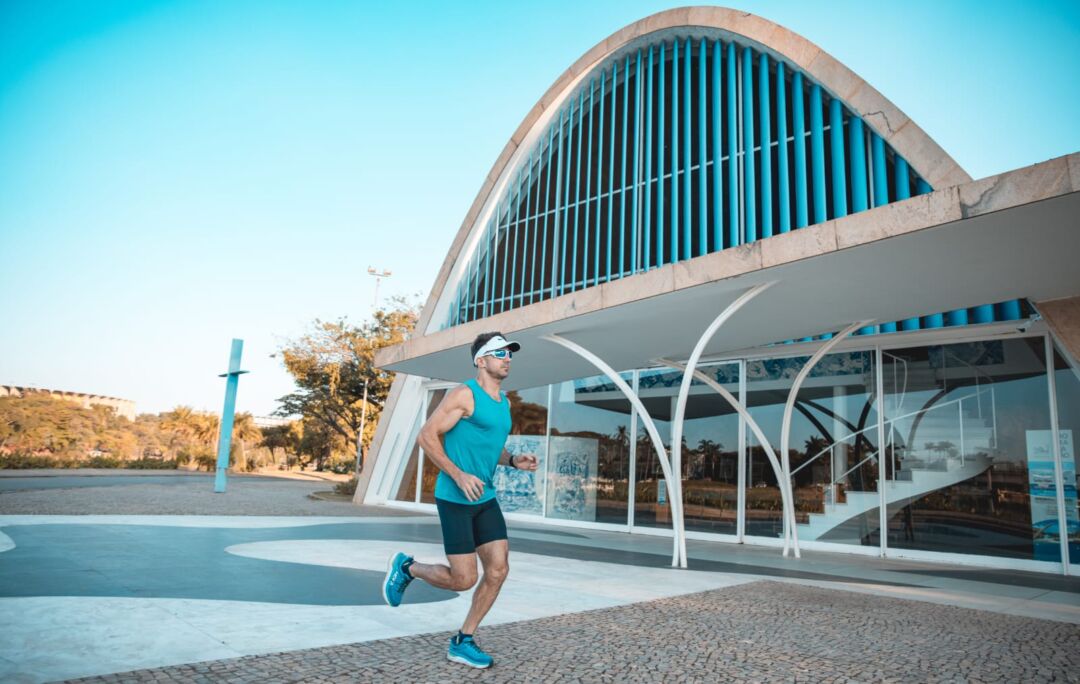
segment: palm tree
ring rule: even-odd
[[[232,434],[232,439],[240,445],[240,457],[239,462],[243,464],[246,470],[247,461],[246,456],[246,445],[249,440],[256,441],[262,439],[262,432],[255,424],[252,415],[247,412],[235,413]]]

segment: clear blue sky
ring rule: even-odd
[[[676,4],[635,0],[426,3],[219,1],[173,2],[0,0],[0,381],[133,398],[141,411],[162,411],[179,404],[220,411],[230,337],[245,338],[245,361],[237,408],[266,415],[292,384],[271,354],[282,339],[299,334],[313,318],[367,317],[374,287],[367,265],[394,270],[380,294],[427,293],[458,226],[497,155],[521,119],[556,77],[590,47],[623,25]],[[787,26],[823,47],[883,92],[977,178],[1080,150],[1080,2],[935,2],[746,2],[737,6]]]

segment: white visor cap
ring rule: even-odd
[[[509,341],[501,336],[497,335],[486,342],[475,354],[473,360],[474,366],[476,366],[479,358],[488,354],[493,351],[500,349],[508,349],[512,352],[516,352],[521,349],[521,345],[515,341]]]

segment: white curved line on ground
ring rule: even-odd
[[[438,524],[438,520],[433,516],[381,517],[314,516],[307,517],[285,516],[207,516],[185,515],[0,515],[0,527],[23,525],[63,524],[128,525],[152,526],[220,528],[249,528],[254,529],[299,527],[332,524],[377,524],[415,523]]]

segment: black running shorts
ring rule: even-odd
[[[458,504],[436,498],[436,504],[442,529],[445,553],[449,555],[474,553],[478,546],[494,541],[507,539],[506,523],[497,500],[493,499],[480,504]]]

